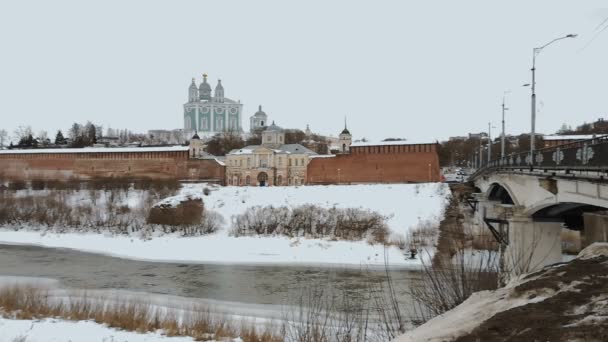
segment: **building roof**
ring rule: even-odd
[[[262,106],[260,105],[259,104],[259,108],[258,111],[253,115],[257,117],[264,116],[262,117],[267,117],[267,114],[262,110]]]
[[[283,130],[279,125],[278,127],[274,122],[274,120],[271,125],[267,127],[265,131],[268,132],[278,131],[282,131]]]
[[[349,130],[345,127],[341,133],[342,134],[347,134],[351,135],[350,134]]]
[[[124,148],[118,147],[113,148],[97,147],[73,148],[36,149],[18,149],[4,150],[0,151],[0,154],[33,154],[56,153],[119,153],[130,152],[128,153],[137,152],[160,152],[183,151],[189,151],[189,146],[165,146],[163,147],[128,147]]]
[[[546,135],[542,138],[545,140],[587,140],[605,136],[607,135],[603,134],[587,135],[582,134],[580,135]]]
[[[300,144],[285,144],[275,149],[267,148],[271,150],[278,154],[305,154],[316,155],[316,152],[309,149]],[[239,149],[234,149],[229,152],[228,155],[234,155],[253,154],[254,150],[255,150],[261,147],[268,148],[260,145],[249,145]]]
[[[401,140],[399,141],[393,141],[371,142],[355,142],[350,145],[351,147],[366,146],[377,146],[398,145],[409,145],[430,144],[436,144],[436,142],[419,142],[407,140]]]

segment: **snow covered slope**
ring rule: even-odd
[[[579,257],[567,263],[554,265],[511,282],[506,287],[493,291],[484,291],[476,293],[459,306],[396,339],[397,342],[498,341],[577,341],[598,342],[607,340],[608,334],[608,243],[596,243],[581,251]]]
[[[388,225],[393,232],[403,234],[420,224],[440,221],[451,191],[447,185],[439,183],[423,184],[398,184],[280,187],[215,187],[205,184],[186,184],[178,195],[164,200],[166,204],[176,203],[188,197],[202,198],[206,209],[215,211],[225,218],[224,228],[217,233],[198,237],[182,237],[175,235],[163,235],[144,240],[134,236],[121,236],[90,233],[42,233],[24,229],[15,230],[7,229],[0,230],[0,244],[24,244],[73,249],[128,258],[158,261],[173,261],[206,263],[301,264],[384,265],[384,248],[380,245],[371,245],[365,241],[331,241],[327,239],[291,239],[284,237],[233,237],[229,235],[232,217],[255,205],[292,206],[310,203],[325,207],[352,207],[370,209],[388,217]],[[394,246],[387,250],[391,266],[419,265],[419,261],[406,260],[401,251]],[[205,187],[213,189],[208,196],[202,194]]]
[[[45,341],[62,342],[177,342],[190,342],[195,340],[188,337],[170,337],[164,336],[159,333],[141,333],[122,331],[110,328],[103,325],[88,321],[77,321],[77,322],[54,319],[32,320],[13,320],[0,317],[0,342],[12,342],[16,341],[31,342],[41,342]]]

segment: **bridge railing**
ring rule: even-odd
[[[568,174],[571,171],[593,171],[603,173],[608,172],[608,135],[604,135],[593,138],[541,149],[535,151],[533,156],[528,152],[510,154],[502,158],[492,160],[474,173],[471,178],[483,173],[494,170],[505,169],[518,169],[522,171],[526,170],[530,171],[539,170],[543,171],[556,170],[563,171]]]

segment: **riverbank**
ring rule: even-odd
[[[513,280],[504,287],[493,291],[483,291],[474,293],[470,298],[455,308],[430,320],[421,326],[397,338],[396,342],[414,342],[421,341],[434,342],[453,341],[460,342],[483,341],[581,341],[597,342],[605,341],[608,334],[608,243],[596,243],[584,249],[573,261],[548,266],[541,270]]]
[[[175,196],[163,199],[160,203],[176,203],[187,198],[201,198],[206,210],[219,214],[224,219],[218,232],[208,235],[184,237],[177,234],[148,234],[142,238],[139,234],[116,234],[101,230],[101,233],[83,232],[59,232],[51,227],[16,224],[0,228],[0,244],[30,245],[54,248],[67,248],[131,259],[167,262],[247,264],[273,264],[375,266],[384,266],[386,257],[392,267],[418,267],[421,260],[406,258],[403,250],[394,244],[388,247],[366,241],[340,241],[330,238],[311,239],[304,237],[291,238],[276,236],[255,237],[251,236],[233,237],[231,231],[234,216],[239,214],[254,206],[282,206],[293,207],[305,204],[313,204],[323,208],[360,208],[376,212],[386,217],[392,240],[405,240],[409,232],[421,226],[433,226],[440,221],[450,196],[449,187],[440,183],[423,184],[392,184],[284,187],[219,187],[206,184],[185,184]]]
[[[419,267],[420,258],[410,259],[396,246],[386,247],[379,244],[371,245],[364,241],[356,242],[298,238],[293,239],[282,237],[231,237],[221,233],[199,237],[181,237],[177,235],[165,235],[143,240],[137,237],[108,235],[92,233],[43,233],[32,231],[17,231],[2,229],[0,233],[0,244],[11,245],[29,245],[50,248],[66,248],[80,251],[136,260],[162,262],[179,262],[195,264],[232,264],[255,265],[299,265],[303,266],[352,267],[372,266],[385,267],[385,255],[391,267]]]

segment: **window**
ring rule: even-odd
[[[288,159],[288,166],[292,166],[292,160],[290,159]]]
[[[283,142],[283,136],[279,136],[279,141],[282,142]]]
[[[280,156],[278,159],[278,165],[281,166],[282,166],[282,159]]]
[[[280,174],[277,178],[277,185],[282,185],[282,177]]]
[[[239,160],[239,166],[242,167],[242,160],[243,159]]]
[[[251,166],[251,162],[250,158],[247,158],[247,167],[250,167]]]
[[[267,141],[271,141],[272,139],[270,135],[267,136]]]
[[[304,163],[304,159],[301,159],[301,166],[302,166],[306,165]]]
[[[251,179],[249,175],[247,175],[246,178],[246,185],[250,185],[251,181]]]

